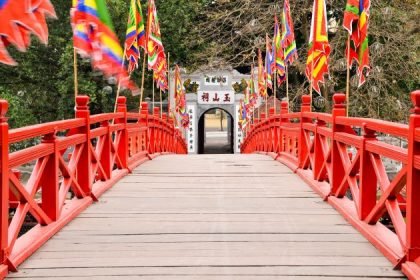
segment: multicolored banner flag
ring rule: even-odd
[[[242,130],[246,127],[247,121],[247,112],[246,107],[244,103],[244,100],[241,99],[240,101],[239,112],[239,121],[238,123],[241,130]]]
[[[179,112],[181,101],[181,99],[185,93],[183,87],[182,81],[181,78],[180,69],[178,65],[175,65],[175,70],[174,74],[175,82],[175,90],[174,94],[175,104],[175,111],[178,112]]]
[[[151,70],[157,71],[159,66],[158,61],[162,58],[161,56],[165,54],[164,49],[162,42],[158,16],[154,0],[149,0],[148,12],[147,33],[147,43],[148,65],[148,69]]]
[[[168,89],[168,79],[167,74],[168,68],[167,63],[166,56],[163,52],[157,56],[159,58],[158,59],[156,64],[158,69],[154,70],[154,74],[153,76],[158,88],[164,91]]]
[[[284,62],[290,65],[294,62],[294,60],[298,58],[296,43],[295,38],[293,22],[291,16],[290,9],[289,0],[284,0],[284,5],[281,18],[282,24],[282,36],[281,43],[284,50]]]
[[[262,54],[260,49],[258,49],[258,86],[259,94],[261,97],[265,97],[267,95],[266,82],[266,78],[265,69],[263,65]]]
[[[325,0],[314,0],[310,34],[308,58],[306,65],[306,75],[311,82],[313,89],[320,94],[320,87],[319,83],[325,83],[324,75],[329,72],[328,71],[330,48],[328,40],[327,19]]]
[[[128,21],[127,26],[125,46],[125,57],[129,63],[128,64],[128,71],[131,73],[134,69],[138,67],[138,61],[140,57],[140,48],[146,49],[146,38],[144,21],[140,0],[131,0]]]
[[[180,69],[178,65],[176,65],[175,68],[175,74],[174,72],[175,80],[175,111],[180,115],[181,119],[181,126],[185,128],[189,126],[189,114],[187,113],[186,106],[186,101],[185,90],[183,86],[181,76]]]
[[[276,15],[275,14],[275,18],[273,43],[274,44],[273,51],[273,55],[275,58],[275,70],[279,76],[280,77],[284,77],[285,75],[285,71],[284,54],[282,45],[281,36],[278,20]],[[280,84],[283,79],[279,79]]]
[[[273,84],[272,79],[273,71],[275,63],[273,55],[273,51],[271,46],[270,39],[266,33],[266,52],[265,67],[266,79],[267,87],[271,89],[273,89]]]
[[[255,79],[254,70],[254,65],[252,65],[251,70],[251,76],[249,82],[249,91],[250,105],[252,108],[256,106],[258,99],[258,95],[256,91],[254,79]]]
[[[8,53],[6,47],[10,44],[16,47],[19,51],[24,52],[30,45],[32,33],[33,34],[38,37],[42,43],[47,44],[48,40],[48,28],[46,22],[46,17],[56,18],[54,7],[49,0],[31,1],[5,0],[0,0],[0,62],[9,65],[17,65],[17,64]]]
[[[104,0],[73,0],[74,5],[71,12],[72,16],[72,21],[74,40],[74,47],[81,56],[90,58],[93,68],[102,72],[107,77],[116,77],[121,86],[131,90],[134,95],[138,94],[139,90],[135,84],[129,80],[129,76],[123,65],[123,50],[120,45],[117,37],[114,32],[112,22],[107,10]]]
[[[344,14],[343,27],[349,32],[351,40],[350,49],[350,56],[348,59],[348,67],[351,67],[353,60],[358,63],[357,73],[359,77],[359,87],[364,84],[368,75],[370,70],[369,61],[369,48],[368,35],[370,0],[348,0]],[[349,50],[346,49],[346,58]]]

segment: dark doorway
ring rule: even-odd
[[[234,153],[234,122],[232,117],[229,113],[222,109],[216,108],[207,111],[200,117],[198,125],[198,154],[230,154]]]

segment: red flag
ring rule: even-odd
[[[320,93],[319,83],[324,83],[324,75],[328,73],[328,69],[330,50],[330,46],[328,41],[327,18],[325,0],[314,0],[310,36],[308,57],[306,67],[306,74],[308,78],[312,83],[312,87],[316,92]]]
[[[29,0],[25,1],[9,0],[1,0],[0,5],[0,62],[11,65],[16,65],[16,63],[9,55],[5,47],[10,44],[14,45],[19,51],[24,51],[29,47],[31,34],[36,35],[42,43],[46,44],[48,40],[48,28],[46,22],[46,17],[56,17],[54,9],[49,0]]]
[[[350,58],[348,58],[348,67],[351,67],[352,62],[355,61],[358,63],[357,73],[359,77],[359,87],[363,85],[370,70],[369,61],[369,50],[368,33],[370,0],[348,0],[344,14],[343,27],[349,32],[351,40],[350,51]],[[346,58],[349,50],[346,48]]]

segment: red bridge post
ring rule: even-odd
[[[78,132],[86,136],[86,141],[84,146],[81,152],[81,155],[77,165],[77,180],[79,184],[85,195],[91,195],[93,181],[92,174],[91,155],[92,145],[90,139],[90,112],[88,106],[89,100],[89,96],[77,96],[76,99],[75,117],[85,119],[85,126],[81,128],[80,127]]]
[[[52,221],[56,221],[59,217],[59,205],[58,207],[59,200],[58,196],[59,192],[59,160],[58,156],[59,152],[57,142],[56,132],[48,134],[43,137],[42,142],[44,144],[53,146],[53,153],[49,157],[44,170],[41,181],[42,187],[42,202],[41,207]]]
[[[345,176],[345,171],[340,156],[339,146],[334,139],[334,134],[343,130],[343,128],[336,124],[336,117],[342,117],[346,116],[346,108],[345,101],[346,103],[346,98],[345,94],[341,93],[336,93],[333,97],[334,106],[332,112],[332,136],[333,134],[332,141],[331,159],[332,179],[330,185],[331,193],[335,194],[339,188]]]
[[[411,98],[414,105],[414,108],[410,117],[409,127],[408,150],[408,165],[407,188],[407,260],[413,262],[415,261],[420,262],[420,90],[411,93]]]
[[[140,123],[141,127],[145,127],[146,129],[146,131],[142,137],[142,145],[144,148],[144,150],[148,150],[149,148],[149,144],[150,138],[148,120],[149,113],[148,108],[148,103],[146,102],[142,102],[141,105],[141,114]]]
[[[303,95],[301,99],[301,111],[300,126],[299,141],[299,145],[298,156],[299,160],[298,164],[299,168],[304,168],[305,160],[306,157],[309,152],[309,148],[307,145],[305,138],[305,132],[303,127],[305,122],[308,122],[308,119],[304,117],[304,113],[309,112],[311,112],[311,105],[312,101],[310,96],[308,95]]]
[[[278,150],[278,154],[285,151],[285,144],[286,146],[283,130],[282,128],[283,124],[287,122],[287,120],[284,116],[289,113],[289,102],[284,100],[282,101],[281,102],[280,118],[279,127],[280,125],[279,131]]]
[[[8,242],[8,230],[9,208],[9,168],[8,164],[9,160],[9,143],[8,138],[9,128],[6,116],[8,109],[8,104],[6,100],[0,100],[0,197],[1,201],[0,212],[0,264],[4,263],[8,256],[8,250],[7,252]]]
[[[120,168],[128,168],[128,159],[129,155],[128,150],[128,141],[127,120],[127,116],[126,97],[122,96],[120,96],[117,101],[117,112],[119,113],[123,113],[123,117],[121,118],[116,119],[116,124],[122,124],[124,127],[122,131],[121,130],[120,141],[118,147],[117,146],[118,151],[118,155],[121,161],[122,165]]]

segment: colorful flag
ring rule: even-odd
[[[105,0],[75,0],[72,10],[72,22],[74,38],[74,47],[80,55],[91,59],[92,67],[104,73],[105,77],[115,77],[122,87],[130,89],[134,95],[140,92],[136,85],[130,81],[127,71],[123,68],[123,51],[116,35],[113,30],[113,26],[105,4]]]
[[[11,57],[7,51],[6,47],[11,44],[17,48],[21,52],[25,51],[30,45],[31,39],[30,41],[31,34],[36,35],[42,43],[47,44],[48,40],[48,28],[46,22],[46,17],[56,18],[55,10],[49,0],[31,1],[5,0],[0,0],[0,63],[11,65],[15,65],[17,64]]]
[[[157,71],[158,67],[158,62],[161,58],[160,56],[165,53],[163,45],[161,39],[161,35],[158,17],[156,8],[154,0],[149,0],[148,12],[147,33],[147,46],[148,62],[148,66],[149,70],[153,70]]]
[[[259,94],[261,97],[265,97],[267,93],[266,85],[266,81],[265,76],[266,76],[265,71],[265,67],[264,69],[263,63],[261,51],[262,50],[258,49],[258,88]]]
[[[256,106],[258,97],[255,87],[254,76],[254,65],[252,65],[251,70],[251,76],[249,82],[249,93],[250,105],[252,108]]]
[[[154,79],[157,85],[157,87],[164,91],[168,89],[168,81],[167,74],[168,68],[167,64],[166,55],[162,53],[158,55],[158,59],[156,64],[158,69],[154,70]]]
[[[241,130],[242,130],[246,127],[247,119],[247,113],[246,108],[244,102],[245,101],[241,99],[240,101],[239,112],[239,121],[238,123]]]
[[[138,67],[138,62],[140,55],[140,48],[146,49],[146,41],[144,21],[140,0],[131,0],[126,34],[125,49],[126,51],[125,56],[129,63],[128,66],[128,71],[131,72]]]
[[[181,101],[184,97],[185,99],[185,90],[184,90],[181,78],[180,69],[178,65],[176,65],[175,68],[175,74],[174,72],[175,80],[175,92],[174,96],[175,100],[175,110],[176,112],[180,112],[181,106]],[[186,108],[181,108],[184,109]]]
[[[266,80],[267,86],[268,88],[273,89],[273,84],[272,80],[273,70],[275,63],[273,55],[272,48],[270,43],[270,39],[266,33],[266,53],[265,66]]]
[[[289,0],[284,0],[284,5],[281,18],[282,22],[282,37],[281,41],[282,47],[284,51],[284,62],[290,65],[294,62],[294,60],[298,58],[296,43],[295,38],[293,22],[291,16],[290,9]]]
[[[320,88],[319,83],[325,83],[324,74],[328,73],[328,69],[330,50],[330,46],[328,41],[327,18],[325,0],[314,0],[309,45],[308,57],[306,67],[306,75],[311,82],[313,89],[320,94]]]
[[[359,87],[364,84],[368,75],[370,70],[369,61],[369,53],[368,30],[369,20],[370,0],[348,0],[344,14],[343,26],[350,34],[351,41],[350,48],[350,58],[348,58],[348,66],[350,68],[354,59],[358,64],[357,73],[359,77]],[[346,58],[349,51],[346,48]]]
[[[274,48],[273,49],[273,55],[275,58],[275,70],[280,77],[284,77],[285,76],[285,72],[284,55],[283,48],[281,42],[281,35],[277,17],[275,14],[274,36],[273,39]],[[280,84],[282,79],[280,79],[279,78]]]

